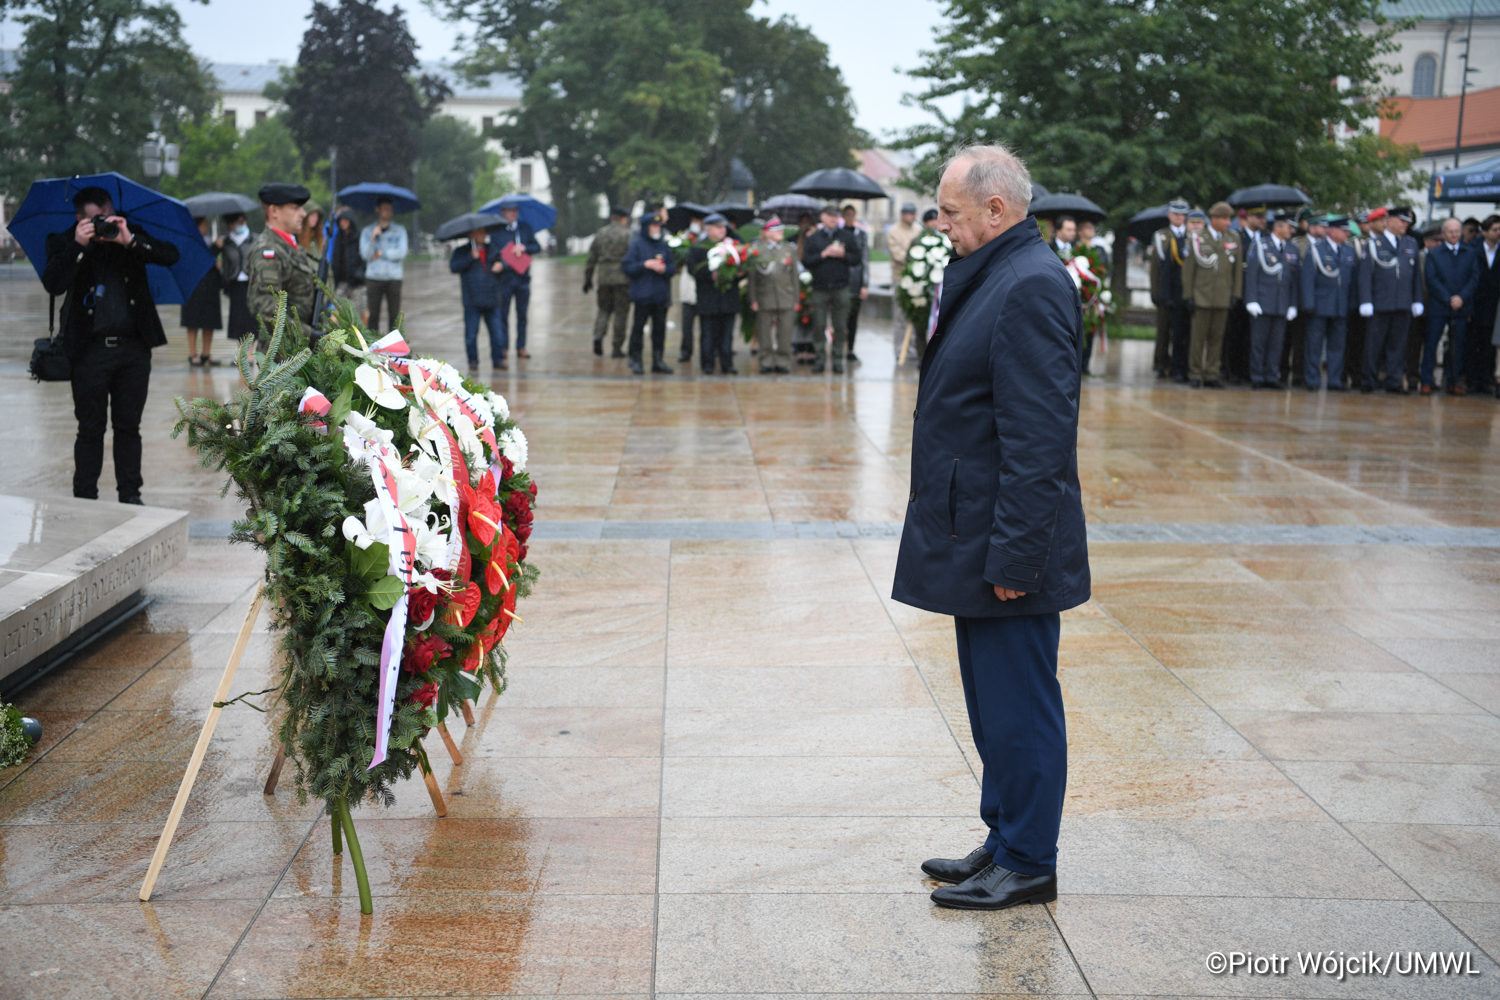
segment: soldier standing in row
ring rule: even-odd
[[[583,291],[587,295],[594,285],[596,269],[598,273],[597,311],[593,334],[593,353],[599,357],[603,355],[603,339],[613,317],[612,357],[623,357],[630,309],[629,279],[620,268],[632,238],[628,225],[629,210],[616,206],[611,210],[609,222],[596,232],[588,255],[585,271]]]
[[[1363,269],[1368,247],[1367,243],[1371,229],[1367,214],[1351,217],[1352,228],[1348,245],[1355,253],[1355,285],[1349,296],[1344,355],[1346,359],[1345,373],[1350,389],[1359,387],[1365,344],[1367,319],[1361,312],[1358,291],[1358,274]]]
[[[1368,215],[1371,232],[1358,275],[1359,315],[1366,320],[1361,392],[1374,393],[1382,363],[1385,371],[1385,389],[1389,394],[1406,394],[1402,379],[1407,337],[1412,318],[1421,316],[1424,308],[1420,293],[1419,272],[1419,243],[1406,234],[1407,219],[1400,208],[1390,211],[1380,207]]]
[[[1241,236],[1228,230],[1234,211],[1227,203],[1220,202],[1212,206],[1209,213],[1210,225],[1201,232],[1189,234],[1187,252],[1183,256],[1182,278],[1184,297],[1192,304],[1192,328],[1188,354],[1190,387],[1224,388],[1218,377],[1225,326],[1231,304],[1242,296],[1244,263]]]
[[[1271,231],[1270,236],[1259,235],[1248,248],[1244,285],[1245,306],[1250,322],[1250,345],[1248,367],[1252,389],[1280,389],[1279,375],[1282,344],[1287,323],[1296,317],[1299,292],[1298,273],[1300,254],[1291,241],[1292,223],[1286,214],[1270,215]]]
[[[1226,324],[1222,361],[1223,375],[1230,384],[1238,384],[1249,379],[1251,320],[1243,301],[1238,301],[1231,308]],[[1267,210],[1263,204],[1247,210],[1240,233],[1243,259],[1247,268],[1252,264],[1257,242],[1267,235],[1265,231]]]
[[[1303,384],[1303,363],[1308,312],[1305,307],[1301,307],[1297,318],[1288,322],[1281,362],[1283,380],[1293,386]],[[1299,254],[1299,269],[1308,266],[1308,249],[1312,242],[1323,238],[1327,232],[1322,216],[1313,216],[1309,210],[1303,209],[1298,217],[1299,231],[1292,241]]]
[[[761,374],[789,374],[790,344],[800,306],[799,274],[795,244],[783,241],[784,230],[780,219],[774,216],[763,225],[761,237],[753,246],[759,257],[749,274],[748,299],[751,310],[756,314],[757,351]]]
[[[261,188],[258,194],[267,225],[253,243],[247,255],[246,271],[248,276],[247,303],[251,314],[263,322],[266,336],[274,329],[278,291],[287,294],[287,316],[300,322],[305,331],[311,329],[316,291],[317,264],[297,243],[295,236],[307,215],[302,206],[310,197],[310,192],[303,185],[271,183]]]
[[[1308,315],[1304,362],[1304,380],[1308,391],[1317,391],[1322,385],[1322,365],[1326,347],[1328,387],[1330,391],[1344,391],[1343,368],[1347,315],[1357,275],[1357,257],[1348,243],[1350,223],[1346,217],[1325,218],[1326,236],[1311,242],[1301,268],[1302,305]]]
[[[1177,381],[1186,381],[1186,355],[1191,319],[1182,295],[1181,269],[1187,217],[1190,206],[1183,199],[1176,199],[1167,206],[1168,226],[1156,232],[1152,240],[1150,258],[1151,297],[1158,310],[1158,329],[1153,366],[1157,378],[1180,375]]]

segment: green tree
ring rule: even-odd
[[[826,46],[793,20],[751,17],[747,0],[429,0],[448,19],[467,24],[465,68],[476,77],[502,71],[522,83],[522,110],[493,132],[514,156],[540,156],[548,167],[563,235],[591,229],[598,194],[622,203],[669,194],[696,200],[716,200],[727,195],[730,163],[738,155],[756,175],[761,191],[778,191],[810,169],[853,163],[851,150],[866,140],[853,125],[853,106],[838,70],[829,64]]]
[[[522,90],[522,106],[492,132],[513,156],[537,156],[545,162],[559,214],[558,233],[565,236],[579,232],[576,209],[603,193],[620,202],[698,188],[700,162],[726,78],[720,61],[702,47],[708,20],[745,10],[746,0],[431,0],[447,18],[471,25],[464,68],[475,78],[502,71],[518,80]]]
[[[475,209],[487,203],[515,190],[515,186],[507,173],[501,171],[502,159],[499,153],[487,149],[484,154],[484,160],[475,173],[473,185],[473,195],[470,208]]]
[[[721,92],[711,131],[707,133],[701,168],[703,183],[699,190],[686,193],[694,201],[718,201],[728,196],[729,164],[738,155],[756,176],[757,193],[774,196],[807,172],[828,167],[858,166],[852,151],[870,145],[870,139],[855,127],[853,103],[839,69],[829,63],[827,45],[790,17],[774,21],[741,14],[723,27],[722,40],[711,36],[707,47],[718,54],[729,74],[729,85]]]
[[[1123,220],[1136,211],[1179,195],[1204,206],[1240,187],[1269,182],[1299,186],[1327,209],[1375,203],[1398,194],[1413,151],[1363,132],[1364,120],[1382,113],[1381,58],[1395,49],[1380,0],[1300,0],[1294,3],[1227,0],[949,0],[948,21],[915,77],[930,85],[913,99],[937,120],[907,132],[902,145],[932,149],[916,170],[918,182],[935,188],[937,167],[946,152],[967,141],[1004,141],[1025,158],[1036,180],[1054,190],[1080,191],[1108,209],[1122,247],[1125,239]],[[949,118],[935,104],[940,97],[966,94],[965,108]],[[1115,268],[1115,289],[1123,295],[1125,268]],[[1358,30],[1364,20],[1377,25],[1370,34]]]
[[[153,129],[153,115],[160,115],[164,133],[175,139],[181,122],[206,114],[217,96],[213,80],[182,40],[180,16],[173,5],[142,0],[0,0],[0,17],[12,17],[25,29],[16,67],[0,100],[0,188],[20,193],[37,177],[115,170],[140,180],[142,169],[139,146]]]
[[[282,116],[272,116],[256,124],[243,134],[222,118],[207,118],[201,123],[186,122],[182,127],[179,177],[164,179],[163,190],[174,196],[183,198],[209,191],[235,192],[254,197],[263,184],[274,181],[305,184],[325,207],[331,204],[325,174],[305,172],[302,156]]]
[[[471,211],[475,206],[476,180],[489,160],[483,138],[468,124],[447,114],[434,117],[424,125],[420,137],[419,186],[416,192],[421,200],[424,222],[431,230],[452,217]]]
[[[417,76],[416,47],[399,6],[387,13],[365,0],[343,0],[336,6],[316,1],[309,17],[312,23],[303,37],[296,71],[285,84],[286,123],[300,150],[304,169],[310,172],[337,146],[339,186],[369,181],[407,184],[418,155],[422,128],[449,92],[444,81],[429,75]]]

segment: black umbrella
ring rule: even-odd
[[[434,235],[437,240],[455,239],[468,236],[474,229],[491,229],[506,225],[506,221],[497,214],[474,212],[470,212],[449,220],[438,227]]]
[[[865,175],[849,168],[840,167],[815,171],[802,177],[788,188],[789,192],[827,199],[867,199],[888,197],[877,182]]]
[[[762,213],[773,212],[787,220],[794,221],[804,213],[816,216],[821,209],[823,202],[803,194],[788,193],[776,196],[766,200],[761,206]]]
[[[1034,202],[1050,195],[1050,191],[1043,186],[1033,181],[1031,184],[1031,200]]]
[[[666,227],[669,232],[680,232],[687,229],[693,219],[700,219],[712,213],[714,209],[703,205],[691,202],[679,202],[668,209]]]
[[[724,215],[732,225],[737,227],[746,223],[755,217],[755,209],[751,206],[738,203],[722,202],[708,206],[711,211]]]
[[[1298,207],[1312,203],[1310,196],[1295,188],[1283,185],[1263,184],[1236,191],[1228,197],[1227,201],[1233,208],[1253,208],[1263,206],[1270,208],[1283,208]]]
[[[1166,204],[1145,209],[1131,217],[1128,221],[1128,229],[1129,235],[1139,241],[1144,242],[1148,240],[1159,230],[1168,224],[1168,209]]]
[[[183,200],[185,205],[195,219],[213,216],[234,215],[243,213],[247,214],[257,209],[260,204],[254,199],[241,194],[220,192],[208,192]]]
[[[1097,223],[1104,219],[1107,213],[1094,202],[1078,194],[1060,193],[1048,195],[1031,203],[1028,214],[1041,217],[1050,218],[1064,214],[1071,215],[1078,221],[1091,221]]]

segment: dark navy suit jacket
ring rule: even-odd
[[[516,242],[530,255],[534,257],[542,252],[531,225],[518,221],[514,229],[502,228],[491,230],[489,242],[492,264],[494,259],[499,259],[499,255],[507,243]],[[507,266],[497,275],[502,284],[530,283],[531,273],[529,267],[524,275],[517,273]]]
[[[1428,251],[1425,266],[1425,274],[1429,303],[1428,308],[1440,310],[1441,315],[1450,311],[1449,301],[1455,294],[1465,300],[1460,312],[1466,315],[1472,312],[1474,294],[1478,286],[1480,275],[1480,254],[1473,245],[1460,244],[1455,254],[1446,242]]]
[[[1082,604],[1090,597],[1090,577],[1076,453],[1081,366],[1081,313],[1077,289],[1054,252],[1041,239],[1035,222],[1029,218],[945,269],[936,331],[923,356],[913,435],[910,494],[893,589],[893,599],[934,612],[965,617],[1000,617],[1058,612]],[[994,584],[1026,594],[1002,603],[993,593]]]

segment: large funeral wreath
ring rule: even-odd
[[[278,734],[294,770],[297,796],[323,798],[334,821],[334,840],[347,836],[365,913],[371,901],[349,807],[369,798],[390,805],[394,781],[431,770],[419,739],[489,684],[503,692],[505,655],[500,643],[538,573],[526,560],[536,488],[526,473],[527,445],[503,398],[439,360],[413,358],[399,331],[368,343],[348,302],[337,302],[330,331],[311,346],[287,317],[283,298],[265,355],[253,355],[251,337],[243,340],[238,363],[247,385],[230,404],[203,398],[177,402],[181,418],[176,426],[207,466],[229,472],[229,483],[250,506],[230,537],[266,551],[265,592],[284,663],[274,694],[286,708]]]

